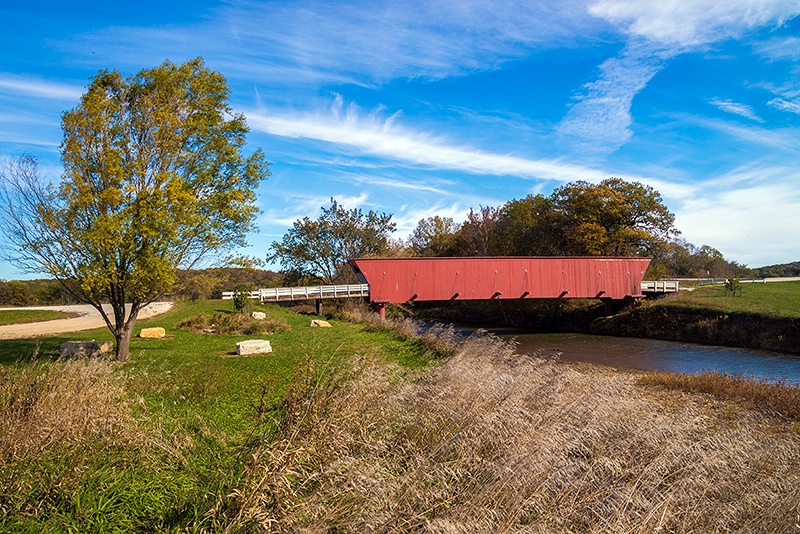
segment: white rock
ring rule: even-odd
[[[269,353],[273,351],[269,340],[255,340],[248,340],[236,343],[236,347],[237,355],[247,355]]]
[[[261,320],[266,319],[266,314],[267,313],[255,311],[257,312],[252,312],[252,317],[255,319]]]
[[[322,320],[312,320],[310,326],[313,327],[318,327],[329,328],[333,326],[328,322],[323,320]]]

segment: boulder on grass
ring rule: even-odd
[[[329,328],[333,326],[328,322],[323,320],[322,320],[312,320],[310,326],[313,327],[318,327]]]
[[[152,327],[150,328],[143,328],[138,336],[141,338],[153,338],[157,339],[164,338],[166,334],[165,333],[165,329],[162,327]]]
[[[68,341],[60,345],[60,355],[62,358],[79,357],[98,357],[111,352],[113,348],[113,344],[109,341],[101,342],[92,341],[88,342],[74,341]]]
[[[258,320],[262,320],[266,319],[266,313],[262,312],[259,312],[255,311],[257,312],[252,312],[252,316],[253,318]]]
[[[236,343],[236,349],[237,355],[243,356],[248,355],[270,353],[272,352],[270,341],[254,339],[255,340],[248,340]]]

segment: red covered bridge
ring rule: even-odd
[[[385,304],[419,301],[578,298],[595,298],[604,300],[609,308],[613,301],[634,301],[642,297],[641,282],[651,259],[628,257],[465,257],[461,258],[399,258],[355,259],[350,262],[361,282],[369,285],[369,300],[382,315]]]

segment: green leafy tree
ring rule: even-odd
[[[558,224],[562,242],[562,250],[565,255],[633,255],[647,253],[660,242],[678,233],[674,226],[674,216],[663,203],[660,194],[651,187],[635,182],[627,182],[618,178],[610,178],[596,185],[581,181],[568,184],[555,190],[551,196],[552,208],[561,217]]]
[[[498,249],[499,254],[505,256],[549,256],[561,254],[564,247],[561,223],[561,214],[554,209],[552,199],[541,195],[529,195],[522,199],[509,201],[501,208],[496,228]]]
[[[323,207],[321,216],[316,219],[306,218],[295,221],[292,227],[283,237],[281,242],[272,243],[273,253],[268,257],[268,261],[278,261],[283,269],[286,283],[330,283],[354,281],[354,275],[347,265],[349,260],[361,257],[379,257],[387,254],[392,245],[390,236],[397,226],[391,221],[392,215],[371,210],[365,214],[359,209],[346,209],[332,198],[330,207]]]
[[[439,257],[453,255],[456,237],[456,233],[461,226],[451,218],[447,217],[434,216],[419,221],[408,241],[408,245],[415,256],[428,257],[435,256]]]
[[[102,71],[92,79],[78,106],[63,114],[61,156],[64,172],[58,184],[50,185],[39,174],[34,158],[23,157],[3,174],[1,228],[10,248],[7,255],[27,271],[42,272],[56,279],[77,300],[95,306],[115,336],[117,360],[127,360],[134,324],[141,308],[161,297],[176,282],[178,269],[187,269],[215,253],[243,245],[246,232],[252,229],[256,213],[255,189],[270,172],[259,149],[247,158],[242,154],[248,130],[243,116],[232,112],[227,102],[229,90],[224,76],[206,68],[200,58],[178,65],[169,62],[127,78],[115,71]],[[110,303],[110,314],[102,305]]]
[[[550,196],[530,195],[522,199],[510,201],[500,208],[482,207],[478,210],[472,210],[457,232],[454,247],[454,255],[471,256],[499,255],[503,256],[602,255],[652,255],[678,232],[673,226],[674,217],[663,203],[659,193],[652,188],[636,182],[631,183],[617,178],[611,178],[596,184],[580,181],[567,184],[555,190]]]
[[[456,255],[463,256],[490,256],[499,254],[497,243],[498,241],[497,224],[500,217],[500,208],[480,206],[478,210],[470,209],[467,219],[460,227],[456,234],[455,241],[455,247]]]
[[[14,306],[27,306],[31,304],[31,299],[29,287],[26,282],[17,280],[9,280],[5,285],[3,299],[4,303],[10,304]]]

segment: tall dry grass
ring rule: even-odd
[[[781,532],[797,532],[800,524],[800,439],[787,422],[703,396],[642,385],[636,375],[514,354],[513,347],[491,336],[472,337],[453,358],[414,383],[394,379],[398,370],[391,366],[363,363],[358,378],[338,388],[308,389],[289,426],[258,450],[228,512],[229,532]]]
[[[123,382],[120,376],[114,372],[114,363],[100,359],[72,359],[55,362],[35,359],[23,365],[0,369],[0,461],[21,460],[28,456],[36,456],[52,446],[68,447],[89,442],[95,444],[98,439],[128,439],[132,418]]]
[[[642,378],[642,383],[652,385],[659,385],[671,389],[675,389],[699,393],[707,393],[722,399],[734,400],[745,403],[754,408],[763,411],[772,412],[800,422],[800,386],[783,383],[772,383],[735,376],[727,374],[714,372],[695,374],[684,374],[660,372],[646,373]]]

